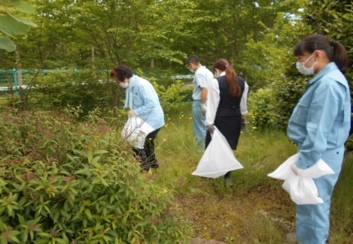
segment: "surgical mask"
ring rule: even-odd
[[[193,69],[189,68],[189,71],[193,73],[195,73],[195,71]]]
[[[122,88],[126,89],[127,88],[129,84],[125,82],[119,82],[119,84]]]
[[[315,61],[312,66],[308,68],[305,67],[305,63],[310,59],[312,58],[315,52],[313,53],[303,62],[297,61],[296,63],[296,67],[299,72],[304,75],[312,75],[314,74],[314,70],[316,63]]]

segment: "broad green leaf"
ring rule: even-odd
[[[15,4],[15,8],[19,10],[24,13],[31,13],[35,12],[35,8],[33,6],[23,2],[17,2],[19,3]]]
[[[12,52],[16,50],[16,46],[11,39],[10,39],[6,37],[1,37],[0,35],[0,49],[3,49],[7,51],[8,52]]]
[[[8,35],[14,35],[18,34],[22,35],[26,33],[30,30],[31,27],[29,25],[17,20],[17,19],[9,15],[4,15],[0,16],[0,31]]]
[[[8,13],[11,17],[24,24],[28,25],[32,27],[37,27],[37,25],[33,22],[29,20],[24,19],[20,17],[13,15],[10,13]]]

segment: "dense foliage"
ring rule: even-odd
[[[168,213],[172,195],[167,193],[169,189],[158,187],[150,182],[140,174],[139,167],[116,135],[114,127],[110,127],[106,120],[100,119],[94,114],[89,115],[89,122],[77,123],[71,115],[39,112],[33,113],[19,113],[8,111],[0,114],[0,166],[0,239],[2,243],[145,243],[157,243],[163,240],[163,244],[186,238],[188,227],[175,217]]]
[[[303,36],[313,33],[322,33],[343,43],[349,52],[349,58],[353,59],[352,32],[352,6],[349,1],[267,0],[255,1],[229,0],[205,1],[168,0],[162,1],[123,1],[115,0],[93,1],[41,1],[34,0],[29,1],[37,10],[32,19],[39,26],[29,32],[24,38],[15,40],[18,45],[17,54],[0,51],[0,64],[3,69],[25,67],[32,70],[55,69],[80,70],[89,69],[91,76],[81,77],[66,77],[62,75],[24,77],[22,83],[41,84],[45,78],[46,86],[41,90],[43,94],[50,94],[54,99],[45,99],[45,96],[21,93],[20,101],[12,101],[14,105],[29,108],[35,106],[28,103],[31,97],[39,103],[47,101],[49,108],[59,105],[81,105],[86,112],[93,109],[94,105],[110,107],[118,105],[122,96],[111,86],[91,90],[69,87],[65,84],[59,89],[58,82],[67,84],[69,79],[77,84],[85,83],[94,84],[101,80],[108,83],[109,79],[106,74],[117,63],[127,63],[134,69],[148,70],[152,73],[159,72],[157,76],[151,75],[147,72],[147,78],[151,78],[164,96],[186,93],[175,90],[181,88],[179,84],[172,89],[165,91],[171,85],[169,76],[179,73],[186,73],[185,60],[190,53],[197,53],[201,58],[203,63],[210,67],[217,58],[226,57],[234,63],[237,72],[248,81],[253,95],[259,88],[273,89],[274,103],[272,107],[277,110],[268,112],[278,114],[281,126],[285,127],[289,115],[306,84],[304,79],[300,77],[294,67],[295,59],[292,54],[293,47]],[[170,105],[184,99],[175,96],[162,98]],[[348,70],[347,77],[352,80],[352,71]],[[103,95],[103,88],[111,91]],[[253,110],[257,109],[255,105],[251,105]]]

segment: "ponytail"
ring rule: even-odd
[[[235,71],[231,65],[228,65],[226,68],[226,77],[228,82],[229,90],[229,94],[233,97],[240,97],[242,93],[241,90],[241,88],[239,84],[237,75]]]
[[[328,39],[325,35],[315,34],[317,35],[311,35],[306,37],[295,46],[294,51],[294,55],[297,56],[303,55],[305,52],[312,53],[318,50],[324,50],[328,58],[331,62],[335,62],[338,67],[342,73],[345,73],[346,69],[348,65],[348,58],[347,51],[341,43]]]
[[[341,43],[334,41],[330,40],[330,45],[332,49],[332,57],[330,60],[335,62],[338,67],[342,73],[345,73],[348,65],[348,57],[347,52],[343,45]]]

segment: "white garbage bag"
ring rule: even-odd
[[[136,148],[143,149],[146,136],[154,130],[150,125],[139,117],[137,116],[132,116],[128,118],[128,120],[124,126],[121,133],[123,140],[127,140],[132,146]]]
[[[216,127],[213,133],[212,139],[205,151],[196,169],[192,174],[192,175],[205,177],[210,178],[216,178],[224,175],[228,172],[243,168],[241,164],[235,157],[233,152],[226,139]]]
[[[334,174],[334,171],[321,159],[316,163],[312,166],[306,169],[300,170],[297,175],[293,172],[291,165],[297,162],[299,155],[298,153],[291,156],[274,171],[267,176],[277,179],[284,180],[282,186],[290,195],[292,201],[299,205],[308,204],[318,204],[323,203],[322,199],[319,195],[314,179],[329,174]]]

